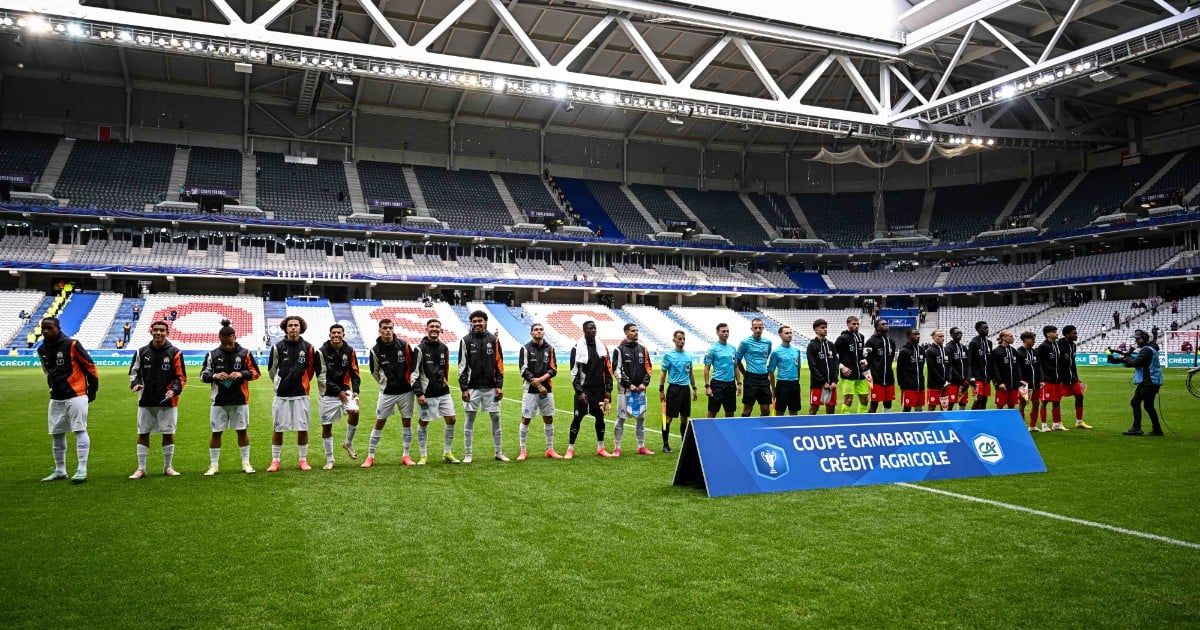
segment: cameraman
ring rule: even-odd
[[[1135,385],[1135,392],[1130,402],[1133,412],[1133,425],[1123,434],[1130,436],[1163,436],[1154,401],[1163,382],[1163,378],[1159,358],[1159,350],[1146,331],[1139,329],[1134,331],[1134,337],[1137,349],[1133,352],[1123,354],[1110,352],[1107,359],[1109,363],[1122,364],[1135,370],[1133,381]],[[1141,428],[1143,406],[1150,419],[1152,430],[1149,434],[1144,434]]]

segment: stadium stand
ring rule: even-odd
[[[363,160],[356,163],[360,182],[364,197],[368,204],[373,200],[393,201],[412,205],[413,201],[404,174],[402,166],[398,164]]]
[[[793,329],[794,343],[802,346],[814,337],[812,326],[813,322],[818,319],[824,319],[829,323],[828,334],[831,341],[845,328],[845,319],[851,315],[865,317],[861,308],[850,307],[848,308],[813,309],[788,309],[766,308],[760,309],[762,314],[780,324],[789,326]],[[749,321],[746,320],[746,335],[749,335]],[[737,342],[744,337],[736,337]],[[731,340],[736,338],[731,333]],[[744,316],[738,318],[744,320]]]
[[[53,253],[50,249],[49,239],[45,236],[0,234],[0,259],[27,262],[50,262],[53,257]]]
[[[1128,166],[1115,165],[1089,171],[1080,183],[1043,223],[1043,227],[1052,232],[1079,228],[1089,225],[1095,217],[1117,211],[1133,194],[1138,186],[1147,180],[1166,164],[1172,154],[1161,154],[1152,156],[1144,156],[1139,164]],[[1046,199],[1047,205],[1052,200]]]
[[[69,199],[73,207],[118,210],[141,210],[145,205],[159,202],[167,190],[175,149],[169,145],[153,143],[124,143],[77,140],[55,188],[54,196]]]
[[[640,184],[634,184],[628,187],[652,216],[662,222],[669,220],[680,221],[686,221],[690,220],[682,210],[667,194],[663,187]]]
[[[632,322],[637,324],[642,338],[640,342],[652,351],[668,351],[674,348],[672,340],[674,331],[682,328],[685,332],[685,351],[692,352],[702,352],[707,349],[708,343],[704,338],[694,333],[691,329],[681,326],[675,321],[666,316],[660,309],[652,306],[630,304],[625,306],[620,310],[627,314]]]
[[[546,329],[546,337],[556,348],[565,353],[570,351],[582,337],[582,323],[591,320],[597,324],[597,337],[611,349],[621,342],[624,338],[622,329],[625,322],[608,308],[598,304],[559,304],[526,302],[523,307],[534,321],[542,322]],[[560,371],[570,369],[566,364],[560,366]]]
[[[481,310],[488,314],[487,330],[498,335],[502,351],[509,353],[516,353],[523,344],[517,338],[506,324],[510,324],[512,320],[502,320],[494,315],[495,309],[490,308],[488,303],[471,301],[466,303],[459,313],[461,319],[465,324],[464,335],[470,331],[470,325],[469,314],[477,310]],[[526,329],[521,337],[529,337]]]
[[[502,173],[501,177],[518,208],[524,212],[531,210],[558,210],[559,207],[540,178],[536,176],[527,174]]]
[[[668,311],[678,318],[690,330],[689,337],[698,337],[703,339],[705,348],[716,340],[716,326],[720,323],[727,323],[730,328],[730,343],[735,345],[751,334],[751,322],[732,309],[725,307],[695,307],[673,306]],[[775,330],[766,329],[762,335],[771,341],[774,347],[781,343]]]
[[[425,335],[427,319],[440,319],[442,326],[442,333],[439,339],[451,349],[452,357],[457,358],[457,343],[467,331],[466,325],[450,305],[444,302],[434,302],[430,308],[417,301],[391,300],[351,300],[351,309],[364,343],[368,348],[374,345],[378,336],[378,322],[384,318],[393,320],[395,334],[411,344],[417,344]]]
[[[295,315],[303,318],[307,326],[307,331],[303,336],[318,349],[329,337],[329,328],[337,322],[330,307],[328,300],[320,299],[311,300],[307,299],[288,298],[285,302],[287,316]],[[359,346],[354,348],[361,354],[366,348]]]
[[[874,229],[872,193],[844,193],[835,196],[812,194],[797,194],[795,197],[816,233],[814,237],[822,239],[841,247],[860,247],[862,243],[870,239]]]
[[[150,326],[154,321],[163,320],[170,324],[169,338],[173,345],[185,350],[208,350],[220,344],[218,334],[221,319],[229,319],[238,333],[238,342],[245,347],[257,350],[264,348],[262,338],[266,327],[262,298],[244,295],[210,296],[196,296],[167,293],[157,293],[147,297],[140,317],[131,336],[130,347],[137,348],[150,342]],[[176,312],[176,319],[171,319],[172,311]]]
[[[275,219],[336,222],[337,216],[351,214],[351,204],[348,194],[344,167],[340,162],[320,159],[316,165],[292,163],[286,162],[283,155],[272,153],[256,153],[258,167],[257,184],[258,205],[262,210],[274,212]]]
[[[0,340],[6,348],[18,333],[26,326],[26,321],[19,318],[20,313],[24,311],[32,317],[39,305],[46,296],[44,292],[30,291],[0,291]]]
[[[949,341],[949,330],[956,326],[964,331],[964,345],[974,334],[974,324],[979,321],[987,321],[993,334],[1012,327],[1017,335],[1026,328],[1014,329],[1015,326],[1047,310],[1048,304],[1034,304],[1032,305],[1013,305],[978,307],[965,307],[943,306],[937,312],[939,320],[939,328],[946,333]],[[1040,340],[1041,328],[1037,332]]]
[[[941,242],[965,242],[975,235],[992,228],[995,221],[1013,195],[1020,184],[1020,180],[1008,180],[977,185],[950,186],[936,189],[931,226],[931,230],[937,233]]]
[[[675,189],[673,190],[695,215],[714,233],[725,237],[734,243],[760,246],[771,239],[757,222],[750,214],[737,193],[725,191],[708,191],[702,192],[692,189]]]
[[[956,266],[949,271],[944,287],[948,288],[959,287],[967,287],[1024,282],[1046,266],[1046,262],[1024,264],[1006,265],[990,263]]]
[[[628,225],[639,229],[627,234],[630,238],[643,239],[649,231],[644,220],[627,200],[623,201],[634,215],[624,227],[617,222],[616,210],[601,203],[587,181],[567,178],[556,178],[555,183],[564,195],[573,212],[577,213],[582,224],[593,230],[601,229],[606,237],[619,239],[628,237],[625,229]],[[624,195],[617,189],[618,194]]]
[[[882,270],[864,273],[846,270],[830,270],[826,274],[836,288],[847,290],[859,290],[875,292],[886,292],[897,289],[902,290],[920,288],[929,288],[933,286],[940,272],[939,268],[923,268],[913,271],[903,271],[891,272]]]
[[[1200,182],[1200,149],[1193,148],[1187,151],[1184,156],[1157,181],[1147,193],[1171,192],[1181,191],[1185,194]]]
[[[78,327],[72,334],[85,348],[100,348],[114,323],[115,317],[123,301],[122,295],[115,293],[106,292],[95,294],[96,300],[90,305]],[[76,300],[80,294],[78,292],[71,302]]]
[[[451,171],[444,169],[425,166],[415,166],[414,171],[432,216],[446,223],[451,229],[466,230],[503,231],[505,226],[511,225],[512,218],[507,211],[488,172],[469,170]]]
[[[240,191],[242,187],[242,156],[237,150],[200,147],[193,147],[189,153],[188,166],[184,182],[185,186],[195,186],[236,190]]]
[[[57,145],[59,138],[52,135],[4,130],[0,132],[0,175],[22,175],[40,177],[44,170]]]
[[[783,196],[773,193],[765,194],[749,193],[748,196],[770,224],[778,228],[792,228],[796,222],[790,215],[786,200]]]
[[[1074,172],[1053,174],[1037,176],[1031,180],[1030,184],[1015,205],[1011,217],[1013,223],[1022,223],[1036,216],[1059,196],[1075,176]]]
[[[1075,257],[1058,261],[1036,280],[1058,280],[1153,271],[1166,262],[1183,249],[1179,247],[1161,247],[1147,249],[1126,251]]]
[[[883,201],[886,220],[886,224],[889,230],[912,230],[917,228],[926,192],[924,189],[912,189],[908,190],[899,190],[883,191]]]

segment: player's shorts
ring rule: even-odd
[[[1046,382],[1040,389],[1040,400],[1043,402],[1060,402],[1063,394],[1063,384]]]
[[[1073,383],[1068,385],[1064,383],[1062,393],[1062,397],[1080,397],[1084,395],[1084,383],[1081,381],[1076,381]]]
[[[847,395],[851,394],[855,395],[868,396],[871,391],[871,384],[865,379],[852,380],[846,379],[841,379],[840,384],[843,394]]]
[[[531,419],[535,417],[553,417],[555,414],[555,403],[553,393],[549,392],[544,396],[539,393],[535,393],[525,392],[522,399],[522,418],[526,418]],[[622,398],[622,408],[624,405],[624,399]]]
[[[273,432],[293,432],[309,430],[310,410],[310,402],[307,396],[297,397],[275,397],[272,407],[273,427]]]
[[[957,399],[951,395],[953,386],[948,386],[946,390],[934,389],[927,389],[925,393],[926,405],[933,405],[939,407],[944,407],[942,398],[946,398],[946,405],[952,404]]]
[[[989,398],[992,393],[991,383],[984,381],[976,381],[973,386],[974,394],[977,398]]]
[[[341,419],[344,407],[340,397],[322,396],[318,396],[318,408],[321,425],[331,425]]]
[[[793,414],[800,413],[801,403],[800,389],[798,381],[777,381],[775,392],[775,413],[780,415]]]
[[[498,413],[500,410],[500,399],[496,396],[494,387],[484,389],[473,389],[469,390],[469,400],[465,401],[463,409],[467,412],[472,412],[483,411],[489,413]]]
[[[212,406],[210,412],[210,427],[212,432],[217,433],[229,430],[243,431],[249,428],[249,405],[227,405],[225,406]]]
[[[86,431],[89,408],[87,396],[79,396],[64,400],[58,400],[50,399],[48,407],[48,431],[50,435],[72,432]]]
[[[450,394],[446,394],[439,396],[426,398],[426,405],[420,408],[420,421],[425,422],[429,422],[436,419],[455,416],[455,411],[453,401]]]
[[[708,399],[708,412],[713,415],[722,409],[724,409],[727,415],[732,415],[736,410],[737,387],[735,382],[731,381],[724,381],[712,380],[710,382],[712,395]]]
[[[137,431],[139,435],[154,433],[173,434],[177,431],[178,407],[139,407],[137,417]]]
[[[666,417],[671,418],[679,417],[686,418],[691,418],[691,390],[690,386],[680,385],[672,383],[668,385],[665,396]]]
[[[871,402],[891,402],[895,400],[896,394],[896,388],[892,385],[888,385],[872,384],[870,398]]]
[[[970,391],[969,387],[954,384],[947,386],[946,395],[949,399],[951,404],[966,404],[970,398]]]
[[[604,415],[604,411],[601,405],[604,398],[604,392],[591,392],[586,402],[577,393],[574,397],[574,403],[573,414],[576,419],[580,419],[586,416],[590,415],[598,419],[603,419]]]
[[[766,375],[761,375],[746,372],[743,383],[743,396],[742,401],[743,405],[759,404],[760,405],[767,405],[771,403],[771,394],[770,385]]]
[[[387,419],[398,412],[402,419],[411,419],[413,416],[414,405],[416,404],[416,397],[412,392],[393,395],[380,394],[377,401],[376,414],[377,419]]]
[[[903,390],[901,393],[901,402],[903,407],[916,408],[923,408],[926,404],[926,392],[921,390]]]
[[[824,404],[828,406],[833,406],[837,404],[837,385],[828,390],[820,387],[814,388],[810,388],[810,405],[820,405]],[[822,403],[821,399],[826,391],[830,392],[828,402]]]
[[[995,396],[995,402],[996,406],[1006,406],[1011,405],[1016,406],[1021,400],[1019,389],[1007,389],[1003,390],[997,389]]]
[[[629,394],[629,390],[618,388],[617,395],[617,418],[621,420],[627,419],[631,417],[628,410],[627,403],[627,395]],[[649,400],[647,400],[647,407],[648,409]]]

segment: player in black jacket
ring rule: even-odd
[[[345,413],[347,417],[347,432],[342,447],[351,459],[357,459],[357,454],[353,447],[353,441],[359,421],[359,396],[361,384],[360,370],[355,350],[345,340],[345,330],[343,326],[335,323],[329,329],[329,339],[317,350],[315,372],[319,384],[318,405],[322,427],[322,443],[326,458],[325,469],[333,469],[334,463],[332,426]]]
[[[840,366],[840,380],[843,391],[843,400],[840,413],[862,413],[869,404],[870,385],[867,380],[868,365],[864,355],[865,347],[865,337],[859,332],[860,322],[858,317],[851,316],[846,319],[847,329],[841,333],[834,344]]]
[[[1062,396],[1074,396],[1075,429],[1092,429],[1093,427],[1084,422],[1084,394],[1087,386],[1079,380],[1077,369],[1076,360],[1078,333],[1076,326],[1072,325],[1067,325],[1062,328],[1062,335],[1059,340],[1060,352],[1060,358],[1063,362],[1063,371],[1064,375]]]
[[[418,444],[420,451],[419,465],[423,465],[427,462],[426,441],[427,427],[430,421],[439,417],[443,418],[445,423],[443,459],[446,463],[461,463],[452,453],[452,445],[456,420],[456,415],[449,387],[450,355],[448,347],[439,340],[441,332],[441,322],[436,319],[429,319],[426,324],[426,335],[418,347],[418,351],[420,358],[416,378],[413,383],[412,390],[420,409],[420,416],[418,432]]]
[[[275,395],[272,408],[273,425],[272,446],[272,460],[266,472],[277,472],[280,468],[280,460],[284,432],[296,432],[299,458],[298,467],[304,471],[312,470],[307,461],[310,408],[309,392],[316,365],[316,355],[314,347],[300,336],[307,330],[307,323],[300,316],[290,315],[282,320],[280,326],[286,335],[271,348],[269,359],[269,374],[273,382]]]
[[[1061,412],[1062,383],[1064,378],[1060,356],[1060,347],[1058,343],[1058,330],[1056,326],[1048,325],[1043,328],[1044,341],[1037,347],[1037,359],[1041,374],[1042,385],[1041,390],[1042,407],[1040,411],[1041,423],[1041,431],[1045,432],[1050,430],[1067,431],[1066,427],[1061,424]],[[1047,413],[1047,408],[1052,408],[1053,425],[1050,429],[1046,427]]]
[[[90,437],[87,431],[89,403],[95,400],[99,384],[98,374],[95,365],[86,350],[76,341],[62,334],[58,318],[49,316],[41,321],[42,345],[36,350],[49,387],[48,426],[52,441],[52,450],[55,466],[55,470],[41,481],[66,480],[66,432],[75,433],[78,468],[71,480],[75,484],[86,482],[90,447]]]
[[[927,369],[926,390],[926,402],[928,410],[947,409],[953,405],[955,399],[950,397],[950,390],[952,386],[950,364],[947,355],[949,344],[945,343],[945,333],[940,330],[935,330],[932,335],[932,342],[924,348],[925,361]]]
[[[162,434],[162,450],[164,461],[164,476],[179,476],[172,466],[174,450],[174,435],[177,426],[178,412],[178,398],[187,382],[181,351],[167,340],[169,325],[164,321],[156,321],[150,326],[152,341],[138,350],[134,356],[130,371],[130,385],[132,390],[140,393],[138,404],[138,433],[137,444],[138,468],[129,478],[138,479],[144,477],[149,448],[150,433],[156,432]]]
[[[896,395],[895,389],[896,381],[893,364],[896,360],[896,346],[888,337],[889,325],[885,319],[879,318],[875,324],[875,332],[865,343],[867,360],[869,367],[872,383],[870,400],[869,413],[876,413],[881,402],[886,410],[890,410]]]
[[[907,412],[915,410],[921,411],[925,404],[925,357],[919,343],[920,333],[918,328],[912,328],[907,332],[905,345],[901,347],[897,354],[896,365],[896,372],[897,382],[901,390],[902,411]]]
[[[818,319],[812,324],[815,336],[808,345],[806,352],[807,361],[810,372],[810,408],[809,415],[816,415],[821,406],[825,406],[826,414],[835,414],[837,406],[837,385],[839,378],[839,363],[836,347],[827,340],[828,324],[825,319]]]
[[[949,379],[950,385],[947,390],[947,395],[951,398],[948,407],[958,404],[959,409],[965,409],[970,396],[970,379],[969,354],[967,346],[961,343],[964,331],[954,326],[950,331],[951,340],[945,344],[944,348],[949,368]]]
[[[476,310],[469,315],[471,331],[459,341],[459,378],[466,419],[464,430],[465,452],[463,463],[471,463],[473,459],[473,437],[476,414],[481,410],[490,414],[495,460],[505,462],[510,460],[502,450],[502,432],[500,417],[500,402],[503,398],[503,383],[504,363],[499,338],[487,331],[488,314],[481,310]]]
[[[554,425],[555,403],[552,380],[557,374],[556,350],[544,338],[545,330],[542,324],[536,323],[531,326],[531,340],[520,349],[518,364],[524,384],[522,398],[522,418],[519,433],[519,449],[518,461],[525,461],[528,457],[527,447],[529,426],[535,414],[540,415],[544,422],[546,441],[545,457],[549,459],[563,459],[554,449]]]
[[[989,324],[984,321],[980,321],[975,324],[977,335],[968,345],[968,350],[970,369],[970,377],[975,398],[972,409],[977,410],[987,409],[987,401],[991,394],[991,385],[992,375],[990,367],[993,344],[988,338],[989,332]]]
[[[570,356],[570,367],[575,395],[573,421],[570,428],[569,443],[565,459],[572,459],[574,455],[574,444],[577,438],[583,417],[590,415],[594,416],[597,439],[597,455],[601,457],[612,457],[604,446],[605,424],[604,416],[610,404],[613,381],[608,349],[597,337],[597,326],[593,321],[583,323],[583,337],[572,350]]]
[[[1035,346],[1036,336],[1033,332],[1025,331],[1020,335],[1021,347],[1016,349],[1022,384],[1025,389],[1020,401],[1020,412],[1024,418],[1027,404],[1031,404],[1031,411],[1028,419],[1030,432],[1037,429],[1040,404],[1041,375],[1037,360],[1037,352]]]
[[[1011,347],[1015,337],[1010,330],[1004,330],[998,335],[999,343],[991,352],[989,356],[990,365],[988,369],[992,379],[996,386],[996,408],[1001,409],[1011,409],[1015,407],[1020,399],[1021,378],[1016,351]]]
[[[236,332],[228,319],[221,321],[222,327],[218,332],[220,346],[206,354],[201,373],[202,382],[211,384],[211,394],[212,404],[210,412],[210,468],[203,474],[210,477],[219,472],[219,460],[223,431],[232,428],[236,431],[243,471],[248,474],[254,472],[250,459],[250,445],[248,433],[249,418],[249,383],[259,378],[260,374],[252,353],[238,344]]]

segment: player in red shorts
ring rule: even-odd
[[[997,409],[1010,409],[1015,408],[1020,399],[1020,392],[1021,380],[1016,351],[1012,347],[1014,336],[1011,330],[1003,330],[999,336],[999,344],[991,351],[989,372],[996,387],[995,403]]]
[[[991,355],[993,344],[988,338],[989,332],[989,324],[985,321],[980,321],[975,324],[977,336],[970,341],[968,348],[971,384],[976,398],[972,406],[973,411],[986,409],[988,399],[991,395],[991,383],[993,376],[990,369]]]
[[[896,395],[895,390],[896,380],[892,364],[896,359],[896,346],[888,337],[889,325],[885,319],[879,317],[875,324],[875,333],[864,343],[870,378],[872,383],[868,413],[875,413],[881,403],[885,410],[890,411]]]
[[[924,348],[924,357],[927,368],[926,390],[925,401],[930,412],[940,408],[944,410],[952,404],[949,396],[950,378],[950,368],[945,345],[945,334],[940,330],[935,330],[932,334],[932,342]]]
[[[950,406],[957,403],[960,409],[965,409],[970,396],[970,373],[968,347],[960,342],[964,334],[961,329],[954,327],[949,330],[951,340],[945,343],[944,348],[948,369],[946,396],[950,398]]]
[[[1063,327],[1059,342],[1060,359],[1063,363],[1063,371],[1064,375],[1062,397],[1070,396],[1074,397],[1075,429],[1093,429],[1084,420],[1084,394],[1087,386],[1079,380],[1076,364],[1076,359],[1078,332],[1074,325],[1068,325]]]
[[[1060,349],[1058,343],[1058,330],[1056,326],[1048,325],[1043,328],[1044,341],[1038,347],[1037,358],[1042,378],[1041,398],[1042,406],[1040,411],[1041,423],[1041,432],[1046,432],[1051,430],[1062,431],[1068,431],[1061,421],[1062,374],[1061,370]],[[1046,421],[1047,407],[1052,409],[1053,427],[1048,427]]]
[[[1037,359],[1037,352],[1034,346],[1037,337],[1033,332],[1027,331],[1022,333],[1020,337],[1022,344],[1016,349],[1018,364],[1020,371],[1022,384],[1024,388],[1019,405],[1023,418],[1027,405],[1031,405],[1028,419],[1030,432],[1037,430],[1042,380]]]
[[[920,336],[919,329],[913,328],[908,331],[905,345],[897,352],[896,371],[897,383],[901,389],[902,411],[907,412],[915,410],[920,411],[924,407],[925,401],[924,356],[919,343]]]
[[[817,319],[813,324],[815,338],[810,341],[806,352],[808,365],[810,372],[810,408],[809,415],[816,415],[822,405],[825,406],[827,415],[836,413],[837,401],[837,386],[839,371],[838,355],[834,346],[827,338],[828,325],[825,319]]]

